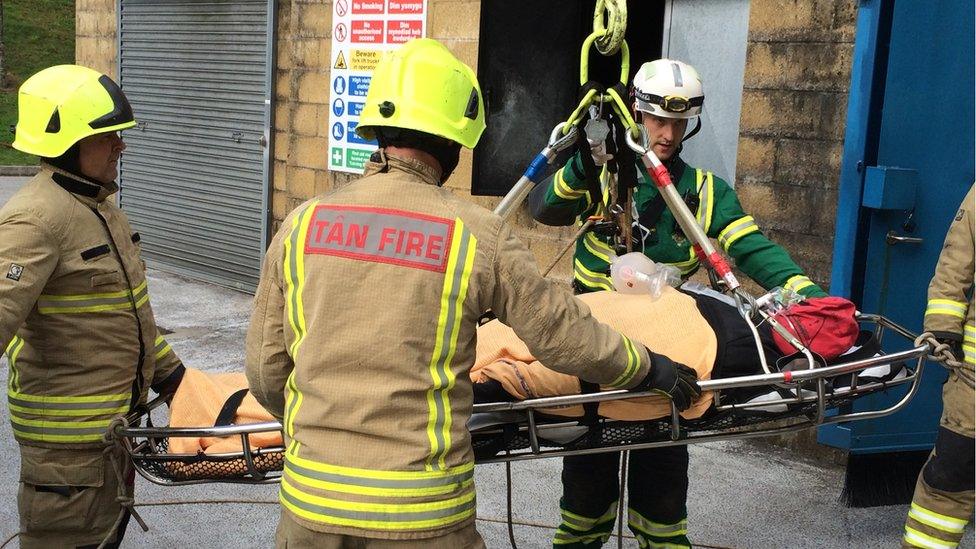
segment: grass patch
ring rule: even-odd
[[[13,133],[9,130],[16,124],[17,112],[17,89],[26,78],[42,69],[53,65],[74,63],[75,43],[75,9],[74,0],[3,0],[3,41],[5,49],[5,71],[0,88],[0,165],[29,165],[37,163],[37,158],[5,146],[13,141]]]

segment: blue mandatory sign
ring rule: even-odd
[[[355,130],[358,125],[358,122],[354,121],[347,122],[348,140],[350,143],[368,145],[376,145],[377,143],[375,140],[365,139],[356,134]]]
[[[332,137],[336,140],[342,140],[344,136],[345,131],[343,126],[341,122],[335,122],[332,127]]]
[[[348,105],[349,116],[357,117],[360,116],[364,106],[364,103],[360,102],[356,102],[350,101]]]
[[[337,94],[341,94],[345,93],[346,89],[346,83],[345,78],[341,76],[337,76],[333,82],[333,86],[334,90]]]
[[[370,76],[349,76],[349,94],[355,96],[361,96],[366,97],[371,78]]]
[[[345,106],[344,102],[340,97],[334,100],[332,105],[332,109],[335,116],[342,116],[345,111]]]

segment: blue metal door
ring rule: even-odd
[[[974,180],[974,20],[972,0],[948,0],[941,2],[883,2],[861,1],[841,177],[831,293],[850,296],[864,312],[878,312],[915,331],[921,329],[928,285],[952,216]],[[907,408],[887,418],[821,429],[820,442],[860,452],[927,449],[933,445],[941,409],[941,385],[947,375],[940,365],[929,363],[919,393]],[[905,393],[900,390],[870,398],[892,401]],[[888,338],[887,351],[908,346]]]

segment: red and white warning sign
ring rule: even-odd
[[[384,20],[353,20],[351,24],[351,43],[379,44],[383,43],[384,25]]]
[[[376,148],[376,143],[361,137],[355,131],[365,104],[365,99],[373,70],[385,52],[396,48],[412,39],[426,36],[427,0],[334,0],[330,82],[330,118],[328,124],[330,140],[328,154],[329,169],[361,174],[365,163]]]
[[[391,14],[403,14],[416,15],[424,13],[424,0],[389,0],[388,13]]]
[[[401,44],[415,38],[420,38],[423,34],[423,21],[417,20],[394,20],[392,19],[387,21],[386,41],[391,44]]]

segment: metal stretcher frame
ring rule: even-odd
[[[796,397],[746,404],[722,404],[719,396],[713,408],[716,412],[757,411],[776,405],[790,405],[794,409],[785,425],[782,415],[768,412],[768,419],[726,431],[689,429],[687,425],[695,421],[682,421],[673,405],[671,417],[641,422],[603,420],[610,426],[667,421],[670,435],[666,440],[627,443],[585,448],[565,449],[547,441],[546,431],[580,424],[576,419],[562,418],[555,422],[539,421],[544,409],[650,396],[654,393],[636,393],[623,390],[607,391],[594,394],[549,397],[528,400],[474,405],[474,413],[507,412],[529,442],[526,448],[515,450],[504,449],[494,456],[478,459],[479,464],[517,461],[571,455],[578,455],[774,435],[829,424],[870,419],[892,414],[902,408],[916,395],[930,348],[926,344],[877,357],[811,369],[701,381],[702,391],[717,391],[749,387],[793,387]],[[129,416],[114,429],[114,435],[131,459],[137,471],[150,482],[162,485],[177,485],[216,482],[261,484],[278,482],[281,474],[280,467],[268,469],[267,461],[282,463],[284,447],[252,449],[249,438],[252,434],[279,431],[282,425],[275,422],[204,428],[182,428],[156,427],[151,424],[151,411],[164,403],[158,398],[139,413]],[[240,436],[243,448],[240,452],[217,454],[175,454],[166,452],[169,437],[223,437]],[[850,402],[860,396],[877,393],[899,385],[909,385],[906,394],[896,402],[882,409],[857,412],[838,410],[833,416],[826,413],[833,399]],[[192,466],[202,464],[210,468],[231,467],[237,474],[208,478],[180,479],[166,473],[177,465]],[[890,381],[858,383],[858,373],[870,368],[887,364],[905,364],[907,373],[905,377]],[[858,321],[875,325],[875,337],[881,342],[886,332],[891,331],[914,343],[915,337],[910,331],[879,315],[860,314]],[[851,373],[851,387],[828,395],[826,380]],[[474,436],[490,434],[490,429],[473,431]],[[796,405],[810,410],[797,415]],[[263,459],[265,467],[257,466]]]

